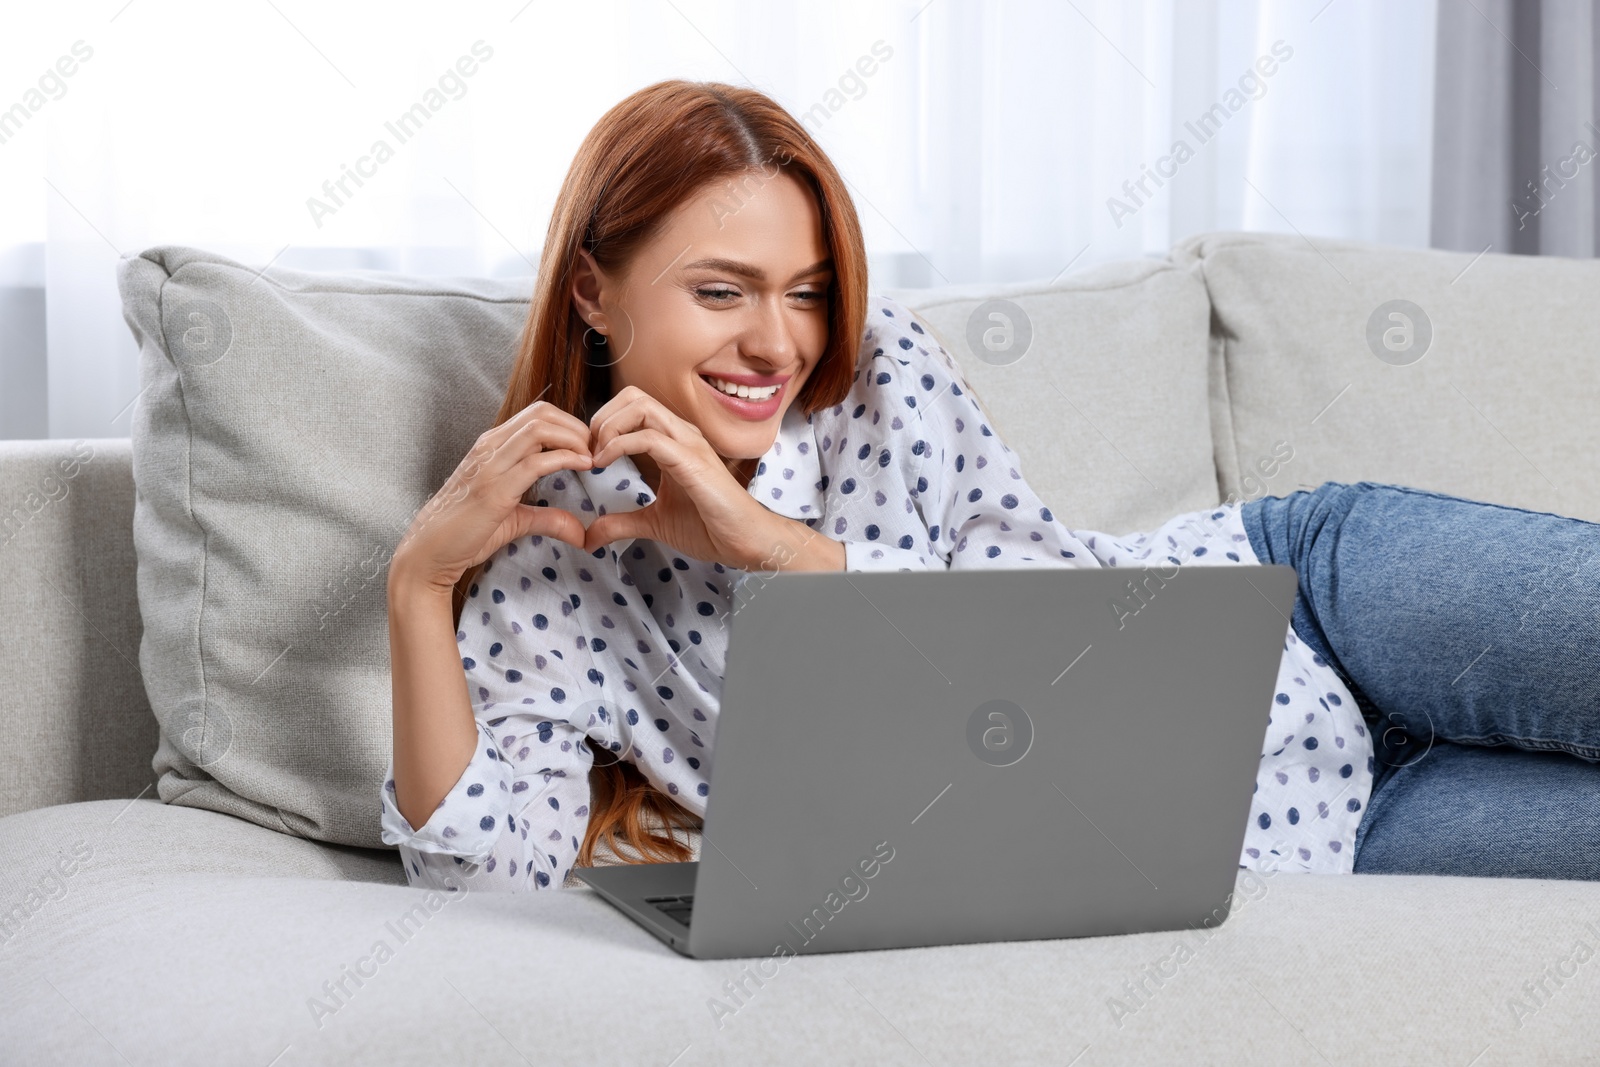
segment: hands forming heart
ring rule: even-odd
[[[640,509],[597,516],[588,527],[582,546],[589,551],[619,539],[642,538],[667,544],[698,559],[717,561],[743,569],[758,565],[773,549],[776,524],[792,522],[765,509],[738,481],[695,424],[677,415],[637,386],[625,386],[595,413],[589,425],[593,467],[606,467],[624,455],[648,454],[660,475],[653,502]]]
[[[448,586],[511,540],[540,533],[591,552],[618,539],[641,538],[667,544],[683,554],[740,569],[843,570],[844,546],[798,521],[773,513],[748,493],[698,428],[634,385],[622,388],[593,415],[590,425],[549,402],[536,402],[481,436],[441,489],[418,514],[397,547],[390,571],[403,570],[427,582]],[[563,509],[528,505],[521,501],[529,488],[547,473],[607,467],[622,455],[647,454],[661,475],[653,502],[640,509],[597,516],[586,530],[577,516]]]

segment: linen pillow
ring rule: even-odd
[[[286,833],[343,844],[381,848],[376,801],[392,738],[386,610],[385,564],[412,517],[488,426],[502,398],[533,279],[426,278],[367,271],[322,274],[275,268],[263,272],[191,247],[155,247],[119,263],[118,280],[126,319],[140,346],[142,387],[132,426],[138,600],[144,627],[138,663],[161,734],[153,764],[162,801],[232,814]]]
[[[1036,282],[888,292],[926,321],[941,344],[957,359],[1003,440],[1018,454],[1025,479],[1068,527],[1118,534],[1153,529],[1175,514],[1214,506],[1220,498],[1213,453],[1207,379],[1209,298],[1197,268],[1154,258],[1106,264],[1052,283]]]
[[[1200,267],[1216,310],[1214,376],[1219,478],[1224,492],[1239,491],[1257,463],[1287,441],[1294,455],[1284,468],[1293,482],[1374,480],[1600,522],[1600,488],[1588,474],[1600,449],[1600,373],[1595,366],[1600,343],[1600,263],[1591,260],[1401,248],[1294,235],[1221,233],[1197,236],[1174,248],[1172,259]]]

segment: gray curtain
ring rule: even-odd
[[[1600,96],[1596,62],[1600,62],[1600,0],[1438,0],[1432,193],[1431,244],[1445,249],[1593,257],[1599,249]]]

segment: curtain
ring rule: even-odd
[[[770,93],[806,124],[847,178],[866,232],[873,288],[1050,280],[1111,260],[1164,253],[1176,240],[1208,230],[1262,230],[1420,246],[1430,243],[1435,37],[1434,0],[810,0],[597,0],[580,6],[504,0],[469,5],[281,0],[230,6],[182,0],[33,5],[10,13],[0,50],[0,196],[0,438],[126,436],[139,389],[135,350],[115,290],[116,261],[157,244],[193,244],[259,267],[384,269],[433,274],[531,275],[558,186],[582,137],[604,111],[633,90],[668,76],[746,83]]]
[[[1448,249],[1593,257],[1597,248],[1597,155],[1600,151],[1600,83],[1595,74],[1600,55],[1600,2],[1589,0],[1443,0],[1437,16],[1437,90],[1435,107],[1432,245]]]

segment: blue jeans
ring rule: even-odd
[[[1241,508],[1242,523],[1259,560],[1293,566],[1299,581],[1292,622],[1296,633],[1329,663],[1349,688],[1369,726],[1375,750],[1373,793],[1355,839],[1356,873],[1406,873],[1600,880],[1600,524],[1387,484],[1327,482],[1314,490],[1248,501]]]

